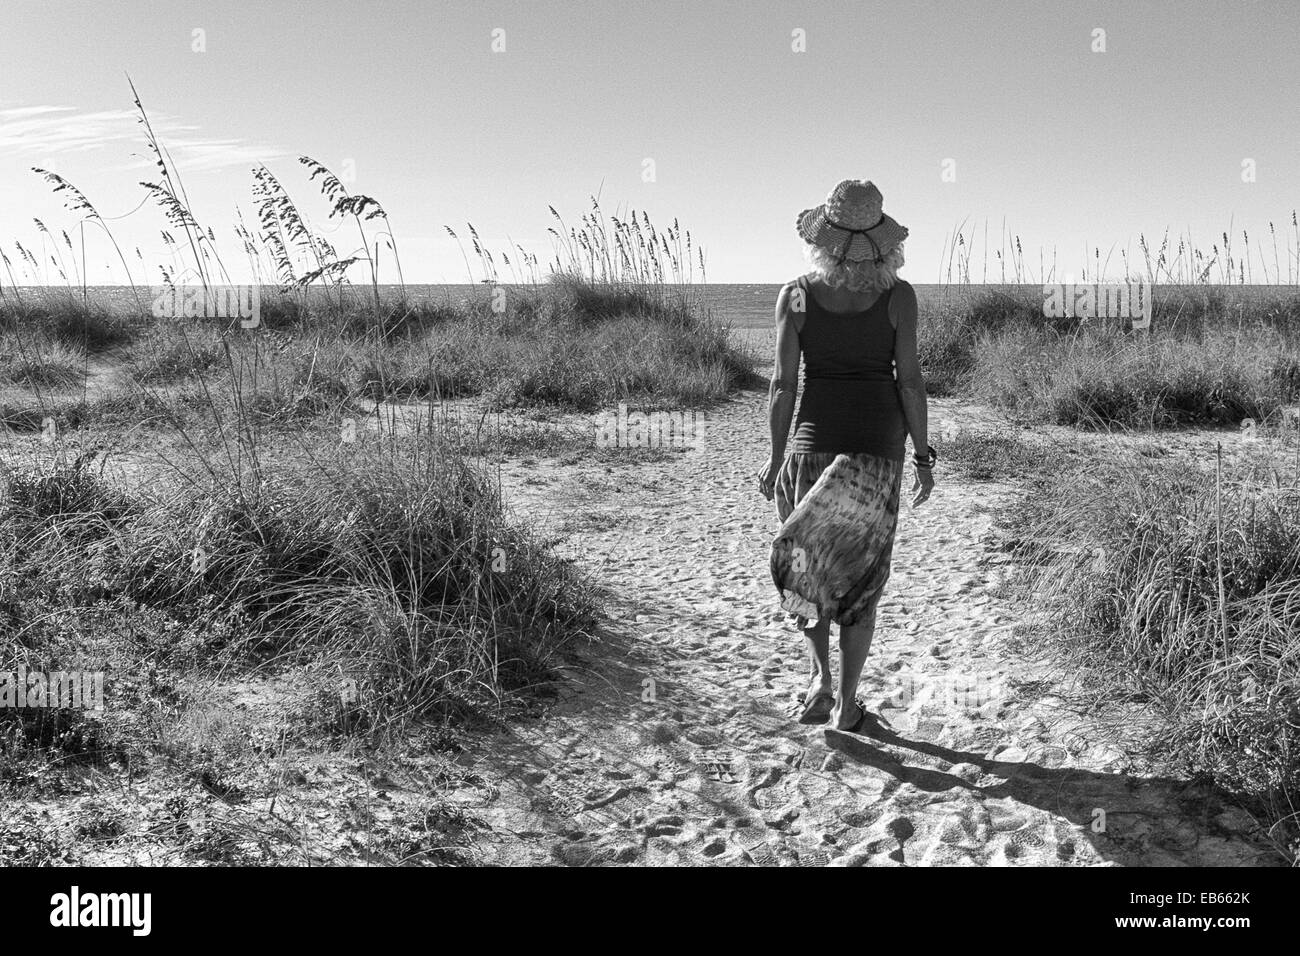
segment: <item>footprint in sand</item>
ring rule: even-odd
[[[831,859],[830,854],[821,849],[815,849],[797,853],[796,865],[802,867],[822,867],[827,866]]]
[[[737,781],[732,769],[734,758],[730,756],[711,754],[701,754],[696,759],[695,763],[706,777],[717,782],[730,783],[736,783]]]
[[[773,805],[764,792],[779,785],[790,770],[787,765],[769,765],[757,768],[753,776],[746,786],[746,795],[752,808],[762,811],[768,809]]]
[[[770,843],[763,842],[744,847],[744,853],[756,866],[779,866],[779,861]]]
[[[625,786],[619,786],[611,789],[589,791],[584,800],[584,808],[588,810],[600,809],[633,794],[633,789]]]
[[[685,819],[681,815],[673,814],[665,814],[654,818],[641,825],[641,832],[648,838],[680,835],[685,825]]]

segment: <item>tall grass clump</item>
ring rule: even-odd
[[[1041,300],[1028,292],[982,291],[959,289],[942,296],[936,308],[924,316],[918,327],[918,353],[929,393],[939,397],[965,393],[978,373],[974,347],[982,334],[1014,325],[1027,325],[1041,314]]]
[[[156,326],[139,335],[126,351],[122,372],[130,380],[143,385],[159,385],[188,380],[221,367],[225,358],[221,335],[209,325],[197,324],[188,329],[175,322]]]
[[[1038,290],[946,289],[936,309],[920,324],[920,356],[932,394],[963,394],[1033,420],[1086,427],[1151,428],[1238,423],[1248,417],[1260,422],[1277,420],[1300,396],[1300,298],[1270,291],[1248,296],[1208,287],[1155,288],[1151,329],[1130,331],[1124,319],[1045,318]]]
[[[1195,467],[1114,463],[1045,478],[1013,521],[1017,557],[1031,569],[1023,586],[1046,613],[1042,633],[1087,677],[1086,685],[1098,702],[1125,700],[1135,694],[1151,703],[1158,720],[1151,739],[1152,751],[1240,796],[1269,821],[1274,843],[1294,858],[1300,850],[1300,510],[1300,481],[1295,473],[1280,474],[1273,462],[1247,459],[1237,464]]]
[[[104,350],[129,341],[133,334],[133,325],[127,318],[101,303],[84,304],[77,300],[58,295],[36,300],[0,296],[0,334],[21,338],[26,341],[52,340],[69,347],[94,352]]]
[[[983,333],[975,341],[971,392],[977,398],[1041,421],[1090,427],[1118,426],[1141,428],[1238,423],[1247,417],[1259,422],[1277,420],[1300,396],[1300,377],[1296,373],[1300,349],[1295,333],[1258,325],[1251,328],[1213,327],[1180,335],[1162,331],[1130,333],[1111,327],[1099,326],[1066,332],[1040,324],[1019,324]]]
[[[439,399],[481,395],[497,406],[546,406],[587,412],[623,400],[663,406],[702,405],[717,401],[754,378],[753,360],[733,343],[726,327],[682,300],[647,297],[625,286],[602,286],[566,275],[533,289],[507,288],[500,310],[468,304],[450,315],[418,309],[396,334],[370,338],[356,345],[356,392],[370,398]]]
[[[79,349],[55,340],[29,340],[14,334],[0,333],[0,384],[9,383],[34,387],[60,388],[79,383],[84,379],[86,368],[86,354]]]
[[[127,492],[116,490],[83,467],[13,472],[0,508],[1,576],[12,584],[9,612],[21,619],[25,608],[110,603],[155,609],[204,637],[200,657],[210,669],[308,664],[356,687],[356,714],[374,727],[409,718],[485,711],[516,692],[546,681],[559,655],[594,629],[595,612],[580,576],[507,516],[498,490],[479,466],[439,446],[428,433],[407,440],[365,441],[341,449],[324,446],[245,474],[239,482],[219,459],[181,479]],[[156,660],[171,654],[167,646],[148,646],[141,651]]]

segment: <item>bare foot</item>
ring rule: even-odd
[[[809,701],[819,694],[829,694],[834,700],[834,692],[832,683],[829,675],[823,677],[815,673],[811,675],[808,689],[801,695],[801,699],[805,701]]]
[[[801,723],[814,724],[827,723],[834,706],[834,695],[829,685],[824,686],[815,681],[808,691],[799,695],[792,716]]]
[[[850,732],[860,732],[871,719],[870,714],[858,705],[857,701],[850,701],[848,706],[844,706],[838,701],[832,711],[830,721],[834,729]]]

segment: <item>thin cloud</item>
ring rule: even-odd
[[[0,118],[7,121],[11,119],[16,120],[23,119],[27,117],[71,110],[72,107],[40,106],[20,107],[0,110]]]
[[[84,112],[65,106],[37,105],[0,110],[0,156],[13,155],[33,164],[44,163],[61,154],[85,152],[118,143],[139,146],[132,160],[118,169],[136,169],[152,165],[143,142],[143,133],[133,110],[112,110]],[[201,131],[199,127],[180,123],[169,117],[155,115],[150,117],[155,131],[174,160],[184,169],[207,170],[233,166],[245,166],[287,156],[283,151],[232,138],[205,138],[192,135]]]

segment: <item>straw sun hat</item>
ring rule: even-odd
[[[871,181],[845,180],[835,186],[822,205],[802,211],[797,218],[797,231],[806,242],[825,249],[842,261],[879,263],[909,235],[908,230],[882,211],[883,195]]]

